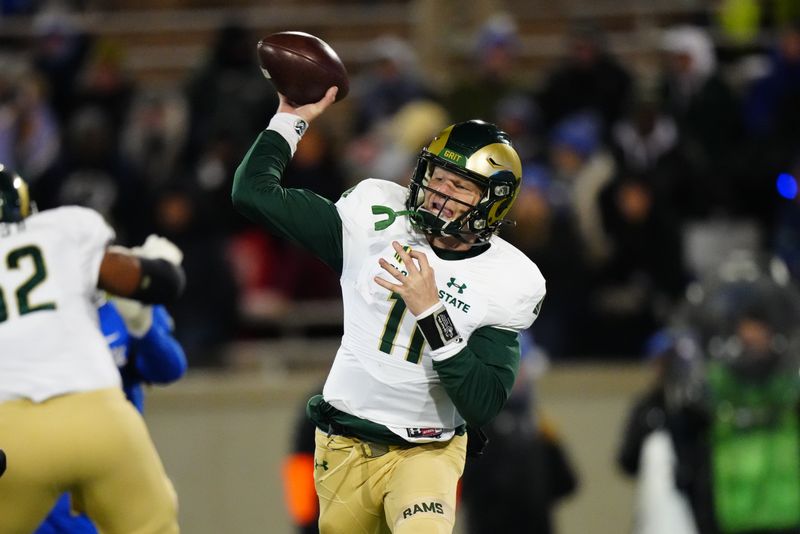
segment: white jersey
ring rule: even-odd
[[[343,227],[343,266],[341,280],[344,310],[344,335],[323,391],[325,400],[341,411],[384,425],[408,441],[448,440],[464,421],[441,384],[430,356],[430,350],[402,300],[377,284],[373,278],[379,276],[396,283],[377,263],[383,257],[402,271],[403,267],[391,245],[393,240],[425,253],[435,273],[439,295],[460,335],[466,340],[477,328],[489,326],[512,331],[523,331],[534,322],[545,293],[545,281],[538,268],[520,251],[497,236],[492,238],[490,248],[477,256],[449,261],[438,257],[422,234],[411,229],[406,216],[400,215],[385,229],[376,229],[376,223],[392,218],[394,213],[405,209],[406,188],[388,181],[369,179],[360,183],[336,203]],[[438,438],[416,437],[414,429],[442,429]]]
[[[32,215],[20,223],[0,223],[0,402],[18,398],[26,398],[38,402],[60,394],[120,386],[120,376],[98,324],[98,314],[92,298],[96,292],[100,265],[107,245],[114,238],[114,232],[95,211],[79,207],[61,207]]]

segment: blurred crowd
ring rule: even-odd
[[[619,467],[638,479],[636,534],[745,532],[796,533],[800,527],[800,389],[797,382],[800,296],[791,287],[800,275],[800,17],[796,1],[720,1],[722,9],[658,30],[656,63],[643,71],[615,55],[602,28],[590,20],[576,21],[564,37],[563,56],[539,73],[522,69],[524,37],[510,15],[499,13],[475,29],[465,75],[446,88],[431,85],[422,73],[421,52],[399,37],[386,35],[369,44],[370,59],[352,78],[347,121],[315,123],[306,134],[285,175],[285,186],[309,188],[334,202],[345,189],[367,176],[406,183],[421,147],[448,123],[480,117],[509,132],[523,161],[523,185],[512,214],[517,224],[501,233],[533,259],[548,280],[543,312],[527,337],[521,377],[505,410],[487,430],[493,443],[482,463],[468,464],[462,493],[471,533],[496,531],[499,518],[551,532],[551,506],[577,489],[579,478],[550,423],[533,399],[534,359],[649,357],[655,368],[655,384],[633,405],[619,452]],[[204,63],[174,88],[141,87],[126,67],[126,49],[112,39],[84,32],[60,9],[39,9],[40,1],[1,1],[0,12],[34,15],[31,40],[4,43],[0,56],[0,162],[24,176],[40,209],[74,203],[95,208],[114,226],[120,245],[137,245],[153,232],[167,237],[183,250],[188,283],[183,299],[169,309],[191,367],[225,365],[224,352],[230,341],[281,334],[280,324],[299,302],[341,299],[336,277],[319,261],[248,222],[230,208],[231,183],[236,166],[277,107],[277,95],[258,67],[254,48],[259,36],[235,22],[221,24],[207,50]],[[298,523],[312,530],[316,511],[310,486],[299,494]],[[751,257],[780,259],[786,270],[777,276]],[[508,502],[487,499],[507,490]],[[730,251],[751,253],[731,262]],[[298,431],[313,429],[303,417]]]
[[[523,160],[524,181],[513,215],[518,224],[502,233],[537,263],[549,282],[545,311],[534,327],[536,344],[553,357],[632,357],[642,353],[646,340],[666,322],[689,283],[713,267],[730,248],[765,250],[784,257],[793,275],[800,275],[798,187],[800,124],[800,31],[789,8],[756,21],[761,39],[721,50],[719,36],[742,38],[741,17],[703,17],[659,31],[657,67],[643,74],[615,56],[602,29],[590,20],[576,21],[564,38],[564,56],[534,77],[520,67],[523,40],[512,16],[497,13],[475,30],[468,74],[445,89],[430,85],[422,74],[418,51],[401,38],[387,35],[370,43],[370,61],[352,78],[348,120],[338,124],[321,123],[308,131],[286,175],[287,186],[309,188],[334,201],[347,187],[368,176],[405,183],[421,147],[446,124],[475,117],[494,122],[510,133]],[[339,299],[338,281],[321,263],[254,226],[231,210],[229,196],[235,167],[277,106],[277,95],[256,66],[255,35],[237,22],[223,23],[209,45],[203,65],[172,89],[141,87],[126,68],[126,50],[112,39],[81,32],[61,10],[31,8],[36,20],[30,42],[4,47],[0,62],[0,160],[27,178],[40,209],[66,204],[88,205],[103,214],[116,230],[120,244],[137,244],[151,232],[169,237],[184,251],[189,282],[184,299],[173,308],[178,335],[193,365],[217,365],[227,342],[249,336],[276,335],[274,324],[300,300]]]

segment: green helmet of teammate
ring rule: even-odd
[[[18,222],[22,220],[31,213],[31,204],[27,184],[19,175],[0,164],[0,222]]]
[[[438,236],[454,236],[466,242],[472,242],[468,237],[475,236],[478,244],[488,241],[501,225],[512,222],[505,219],[520,189],[522,169],[520,159],[508,135],[493,124],[477,120],[473,120],[452,125],[444,129],[420,152],[416,169],[412,175],[406,207],[413,214],[410,218],[414,226],[426,233]],[[426,191],[432,191],[428,184],[436,166],[479,184],[483,192],[479,201],[456,219],[447,221],[424,208]],[[449,202],[460,202],[450,197],[437,193]]]

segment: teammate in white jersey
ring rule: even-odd
[[[98,213],[82,207],[63,207],[36,213],[32,208],[24,180],[0,164],[0,445],[5,451],[8,469],[0,481],[0,531],[4,534],[26,534],[34,531],[63,492],[70,492],[77,509],[88,514],[103,533],[178,533],[176,496],[140,415],[121,393],[119,373],[98,324],[94,299],[97,289],[151,303],[172,301],[183,290],[183,269],[164,260],[149,259],[107,248],[115,234]]]
[[[529,327],[538,314],[545,292],[545,281],[537,267],[517,249],[496,235],[520,188],[521,163],[507,135],[491,124],[476,120],[454,125],[441,132],[422,152],[408,188],[387,181],[366,179],[333,204],[307,190],[283,189],[279,181],[307,125],[334,101],[335,87],[320,102],[295,108],[282,97],[278,112],[241,162],[234,179],[233,202],[238,210],[276,234],[308,248],[341,275],[344,312],[344,336],[321,395],[310,399],[307,412],[316,424],[315,483],[320,502],[321,533],[450,533],[454,526],[457,482],[463,470],[467,445],[466,426],[478,428],[497,414],[509,395],[519,364],[518,332]]]

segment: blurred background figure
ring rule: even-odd
[[[613,177],[616,169],[614,160],[606,148],[602,136],[600,119],[594,114],[586,112],[568,116],[558,123],[551,131],[549,141],[549,159],[555,179],[560,180],[568,191],[571,207],[582,242],[582,247],[586,250],[589,263],[595,266],[599,265],[608,258],[609,244],[601,223],[598,198],[600,193]]]
[[[132,166],[150,197],[158,194],[162,189],[171,185],[180,174],[182,169],[180,160],[188,134],[188,106],[184,95],[176,90],[143,90],[138,92],[132,103],[120,140],[122,155]]]
[[[672,480],[690,505],[697,533],[791,533],[800,530],[800,384],[798,378],[800,339],[800,295],[782,261],[759,258],[749,253],[737,253],[722,264],[717,272],[689,290],[685,305],[674,321],[678,333],[658,350],[662,362],[654,390],[633,410],[619,458],[622,467],[629,473],[643,473],[647,436],[665,428],[674,451],[674,465],[660,471]],[[639,520],[647,525],[648,517]]]
[[[90,33],[80,28],[70,16],[75,14],[65,2],[41,2],[41,11],[36,12],[33,21],[33,34],[31,38],[32,57],[31,61],[34,68],[46,81],[49,91],[49,101],[59,120],[63,122],[69,119],[74,107],[74,100],[79,76],[87,59],[94,39]],[[31,4],[40,4],[32,1]]]
[[[481,456],[468,458],[462,481],[461,496],[466,512],[466,533],[471,534],[553,534],[557,532],[552,517],[555,506],[564,498],[574,493],[578,485],[578,479],[563,443],[537,401],[534,392],[536,379],[547,369],[547,357],[534,343],[529,331],[520,336],[522,356],[520,372],[508,401],[496,418],[483,429],[489,441]]]
[[[209,214],[211,210],[196,191],[192,191],[186,186],[177,185],[164,190],[154,207],[156,231],[176,244],[184,254],[183,266],[192,275],[187,277],[186,289],[183,297],[169,308],[176,324],[176,337],[190,356],[192,367],[218,367],[224,363],[223,353],[227,343],[234,339],[238,323],[237,299],[238,291],[231,264],[226,248],[228,241],[225,229],[214,223],[214,217]]]
[[[212,42],[200,67],[191,72],[183,87],[188,107],[188,127],[184,144],[180,179],[208,209],[195,213],[203,220],[198,223],[217,226],[226,236],[244,228],[244,220],[229,209],[229,189],[235,167],[250,145],[250,141],[262,128],[262,122],[276,112],[278,101],[273,85],[266,81],[258,66],[255,49],[258,39],[244,23],[233,17],[224,21],[215,29]]]
[[[354,139],[347,145],[346,170],[348,176],[367,176],[394,181],[405,186],[410,179],[410,169],[413,165],[421,149],[431,138],[449,124],[447,111],[439,104],[431,100],[418,100],[406,104],[393,115],[376,124],[368,134]]]
[[[703,356],[697,352],[697,344],[688,338],[678,344],[679,333],[664,328],[648,340],[645,351],[647,363],[653,370],[652,384],[634,402],[627,418],[616,459],[618,467],[635,481],[632,534],[695,534],[697,529],[687,494],[678,487],[678,465],[675,447],[676,438],[674,434],[684,429],[674,424],[684,407],[698,402],[697,396],[702,387],[703,373]]]
[[[598,26],[589,20],[574,22],[566,38],[566,50],[561,60],[548,73],[543,83],[538,97],[547,127],[552,128],[568,116],[579,113],[594,113],[600,120],[600,131],[604,141],[612,125],[621,117],[630,96],[632,88],[632,77],[627,68],[609,51],[604,33]]]
[[[73,111],[91,107],[99,109],[111,124],[109,135],[114,146],[118,144],[133,99],[138,89],[136,82],[126,67],[127,50],[121,43],[111,38],[101,38],[93,41],[84,64],[75,81],[73,100],[71,104]]]
[[[383,35],[367,44],[369,58],[365,67],[351,82],[351,94],[354,104],[353,132],[357,137],[367,133],[378,123],[393,116],[405,105],[418,100],[430,100],[434,94],[421,76],[416,52],[409,42],[394,35]]]
[[[598,198],[601,224],[608,243],[608,255],[600,268],[596,270],[590,304],[590,317],[586,333],[590,336],[596,351],[611,356],[636,356],[642,354],[646,339],[664,324],[681,296],[689,279],[684,267],[680,228],[677,220],[669,210],[669,203],[657,196],[653,186],[647,180],[632,174],[620,174],[602,188]]]
[[[262,121],[277,109],[277,94],[270,83],[266,83],[256,61],[255,44],[258,40],[240,21],[233,19],[223,23],[216,31],[204,64],[191,75],[185,88],[189,106],[190,127],[186,152],[187,162],[206,150],[216,140],[224,139],[231,144],[236,160],[249,146],[249,140],[260,131]]]
[[[693,215],[703,219],[720,213],[730,214],[741,208],[742,199],[736,196],[738,189],[733,185],[739,176],[736,162],[740,161],[736,157],[742,133],[738,99],[719,71],[714,44],[707,30],[699,27],[689,26],[678,26],[664,30],[661,45],[664,57],[658,83],[659,96],[664,111],[676,121],[678,128],[678,136],[685,152],[691,159],[692,170],[699,187],[696,191],[696,197],[705,200],[696,206],[699,211]]]
[[[141,223],[149,213],[142,185],[130,163],[123,155],[116,140],[114,125],[109,115],[99,106],[85,106],[73,114],[64,136],[64,147],[59,156],[58,165],[50,184],[56,194],[43,207],[52,207],[68,204],[76,204],[94,209],[117,228],[121,243],[141,242],[147,234]]]
[[[538,345],[555,360],[577,353],[581,336],[569,335],[582,316],[589,283],[588,266],[571,204],[567,185],[555,178],[548,165],[532,163],[523,168],[522,186],[511,215],[518,224],[504,233],[505,237],[537,262],[543,270],[548,272],[547,287],[548,291],[547,300],[548,313],[537,319],[536,337]]]
[[[478,118],[496,123],[495,111],[499,101],[512,95],[522,95],[526,98],[531,98],[532,91],[525,80],[525,74],[518,66],[518,58],[521,46],[516,20],[506,12],[499,12],[490,16],[477,31],[472,42],[472,50],[473,66],[462,79],[458,80],[445,96],[445,106],[454,121],[458,122]]]
[[[282,465],[282,475],[284,499],[288,511],[297,534],[319,534],[318,520],[319,516],[319,501],[314,484],[314,470],[315,466],[314,451],[314,437],[316,426],[308,417],[306,413],[306,402],[298,410],[292,426],[292,439],[289,452]],[[309,393],[313,394],[321,394],[323,387],[322,383]]]
[[[10,167],[18,169],[28,177],[33,195],[40,195],[43,201],[52,196],[52,192],[48,187],[48,173],[55,166],[61,150],[61,127],[53,110],[48,101],[48,93],[51,89],[42,78],[23,63],[10,59],[4,65],[0,87],[0,160]]]

